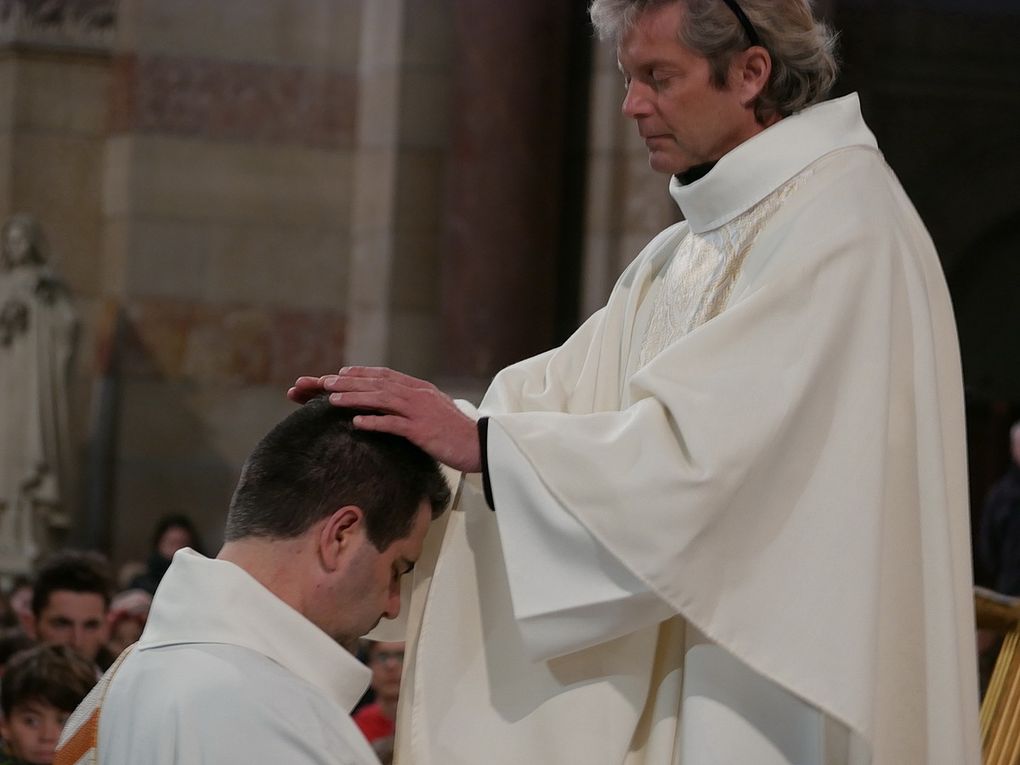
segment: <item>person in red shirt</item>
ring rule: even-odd
[[[364,706],[354,713],[354,721],[362,732],[378,753],[392,747],[392,740],[395,730],[396,709],[399,695],[405,644],[401,642],[369,642],[366,652],[366,662],[372,670],[371,687],[375,695],[374,701]]]

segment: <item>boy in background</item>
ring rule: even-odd
[[[0,690],[0,707],[2,711],[0,728],[4,748],[0,752],[0,765],[51,765],[56,745],[66,720],[95,684],[96,678],[94,667],[70,648],[58,645],[42,645],[17,653],[8,664]]]

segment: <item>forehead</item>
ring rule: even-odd
[[[106,610],[104,598],[100,594],[91,592],[78,592],[66,590],[54,590],[49,596],[47,603],[42,612],[48,615],[56,615],[85,617],[97,615],[102,616]]]
[[[683,18],[683,6],[679,3],[669,3],[649,8],[636,17],[633,24],[623,32],[618,42],[617,53],[621,67],[648,66],[657,63],[668,63],[697,55],[679,41],[679,33]]]
[[[15,713],[45,715],[49,714],[56,715],[62,713],[58,708],[41,698],[32,698],[20,701],[12,705],[11,712]]]
[[[409,561],[415,561],[420,556],[423,544],[431,522],[431,504],[426,500],[421,500],[410,531],[407,537],[395,540],[389,549],[393,554],[394,558],[403,558]]]

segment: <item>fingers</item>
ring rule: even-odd
[[[288,399],[297,403],[303,404],[318,394],[322,392],[321,378],[315,377],[304,376],[298,378],[293,385],[287,392]]]
[[[342,368],[337,375],[329,375],[323,379],[328,390],[342,379],[362,378],[394,383],[416,388],[428,388],[435,387],[427,381],[407,375],[385,367],[374,367],[353,366]]]
[[[407,415],[408,403],[407,399],[388,390],[367,389],[363,391],[348,391],[331,393],[329,399],[331,404],[350,408],[375,410],[394,414]]]
[[[355,427],[362,430],[382,432],[409,438],[410,423],[405,417],[391,415],[358,415],[352,420]]]
[[[335,377],[334,381],[324,382],[323,389],[332,392],[340,393],[385,390],[396,394],[409,390],[409,386],[398,383],[377,378],[355,377],[344,377]]]
[[[319,377],[307,376],[299,377],[287,392],[288,399],[302,405],[323,392],[330,394],[329,399],[332,404],[349,408],[370,409],[392,414],[408,416],[412,407],[412,400],[418,400],[420,405],[426,401],[420,398],[422,393],[435,395],[440,392],[431,383],[384,367],[343,367],[338,373]]]

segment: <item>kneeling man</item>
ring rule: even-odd
[[[197,763],[377,763],[377,758],[348,715],[369,684],[370,671],[340,646],[368,632],[383,616],[393,618],[400,609],[400,578],[413,568],[431,520],[441,513],[451,496],[434,460],[402,438],[352,429],[352,411],[335,408],[317,398],[290,415],[259,443],[245,465],[230,506],[223,549],[211,560],[185,548],[177,553],[155,596],[146,629],[134,649],[128,649],[76,712],[62,738],[55,764],[86,762],[98,740],[98,765],[193,765]]]

